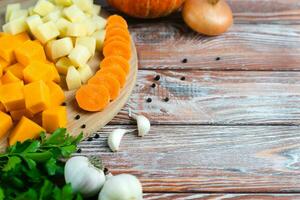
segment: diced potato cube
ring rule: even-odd
[[[87,36],[91,36],[96,30],[96,25],[92,19],[87,20],[85,22],[86,30],[86,34]]]
[[[85,64],[87,65],[82,66],[78,68],[78,71],[80,75],[81,80],[83,84],[87,83],[87,82],[93,75],[93,73],[89,65]]]
[[[16,10],[20,10],[21,9],[21,5],[20,3],[17,3],[13,4],[8,4],[6,9],[5,20],[7,22],[8,22],[12,12]]]
[[[72,22],[81,22],[85,20],[86,18],[86,17],[83,11],[75,5],[71,5],[73,6],[68,7],[63,10],[64,15]]]
[[[82,23],[76,22],[78,23],[72,23],[68,25],[67,32],[67,36],[74,37],[82,37],[87,35],[87,31],[86,26],[84,23]]]
[[[69,58],[65,57],[61,58],[56,62],[56,68],[59,73],[63,75],[67,75],[68,69],[69,67],[73,66],[73,65]]]
[[[83,11],[87,12],[88,13],[92,13],[93,9],[93,0],[73,0],[73,3],[79,8]]]
[[[32,7],[34,6],[30,7],[26,10],[28,10],[28,15],[30,16],[35,15],[34,11],[34,7]]]
[[[63,18],[61,18],[56,21],[56,26],[58,29],[60,33],[59,37],[60,36],[61,37],[65,37],[67,35],[67,31],[69,26],[71,23],[71,22]]]
[[[101,30],[96,32],[92,35],[96,40],[96,49],[98,50],[102,50],[103,46],[103,45],[105,38],[106,31],[105,30]]]
[[[86,47],[90,51],[91,55],[94,55],[96,50],[96,39],[93,37],[80,37],[76,39],[76,46],[78,45],[82,45]]]
[[[10,21],[20,18],[26,18],[28,15],[28,11],[24,9],[19,9],[21,10],[13,10],[11,13],[10,18],[9,16],[9,21]]]
[[[82,45],[76,45],[75,47],[68,56],[72,63],[76,66],[81,66],[85,65],[90,58],[92,54],[90,52],[87,47],[86,47]]]
[[[74,66],[70,66],[72,67],[69,67],[66,78],[66,82],[69,90],[71,90],[78,89],[81,85],[81,78],[79,73]]]
[[[43,18],[43,21],[46,22],[51,21],[55,22],[59,20],[61,17],[62,19],[62,14],[60,10],[58,9],[53,11]]]
[[[34,8],[34,12],[42,16],[46,16],[47,15],[56,8],[55,7],[51,2],[50,2],[46,0],[39,0],[35,6]]]
[[[72,0],[54,0],[55,4],[57,5],[64,6],[68,6],[72,5]]]
[[[94,25],[95,23],[96,30],[100,30],[104,29],[107,23],[107,20],[102,17],[98,16],[93,16],[92,21],[93,19]]]
[[[40,16],[38,15],[33,15],[31,16],[26,19],[26,22],[32,34],[35,35],[35,30],[36,32],[37,27],[43,24],[43,22]]]
[[[20,18],[13,20],[7,23],[2,27],[4,32],[14,35],[27,31],[28,27],[26,23],[25,18]]]
[[[36,30],[36,32],[34,36],[40,41],[45,44],[46,43],[51,40],[59,36],[59,31],[54,23],[55,22],[50,21],[48,22],[38,26]]]
[[[67,37],[66,38],[58,39],[59,40],[54,40],[50,42],[49,43],[49,50],[51,55],[51,59],[54,60],[55,60],[62,57],[69,55],[73,48],[73,43],[71,39],[72,38]]]
[[[92,15],[100,15],[101,10],[101,6],[99,5],[93,5],[93,8]]]

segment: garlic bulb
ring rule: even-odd
[[[143,137],[150,131],[151,125],[149,119],[142,115],[140,115],[136,117],[138,129],[138,136]]]
[[[121,141],[124,135],[129,132],[130,131],[128,131],[124,129],[117,129],[115,130],[109,134],[108,140],[108,144],[111,150],[114,152],[118,151],[120,146]]]
[[[98,197],[98,200],[142,200],[143,198],[142,186],[139,180],[134,176],[127,174],[120,174],[122,175],[113,176],[108,179],[105,183]]]
[[[105,180],[105,175],[103,171],[97,168],[92,165],[87,157],[80,156],[76,156],[69,159],[66,164],[64,174],[66,183],[71,183],[72,188],[75,193],[79,192],[85,197],[90,197],[96,195],[104,184]]]

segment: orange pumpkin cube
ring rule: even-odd
[[[13,75],[22,80],[23,80],[23,71],[25,68],[25,66],[21,65],[23,64],[17,63],[16,64],[9,66],[4,69],[5,72],[9,72],[8,71],[12,73]]]
[[[24,115],[25,117],[26,109],[18,109],[20,110],[15,110],[10,112],[10,115],[13,121],[19,121]]]
[[[0,38],[0,57],[2,58],[9,63],[13,63],[15,60],[14,50],[23,43],[14,36],[10,35],[5,35],[1,37]]]
[[[0,56],[0,69],[4,70],[8,65],[9,67],[9,63],[2,58]]]
[[[12,128],[13,124],[11,117],[5,113],[0,111],[0,138],[1,138],[6,135],[8,131]]]
[[[0,100],[4,106],[7,111],[9,111],[21,109],[25,108],[25,102],[24,93],[23,91],[24,85],[22,81],[18,81],[18,82],[11,83],[2,85],[0,85]]]
[[[56,129],[61,128],[65,128],[67,124],[67,114],[66,107],[64,106],[60,106],[56,107],[53,107],[42,112],[42,123],[47,132],[51,133],[55,131]]]
[[[42,45],[34,41],[29,40],[25,42],[17,48],[15,50],[15,55],[18,62],[25,66],[29,65],[32,61],[37,60],[45,61],[46,60],[46,56]]]
[[[6,112],[6,110],[3,104],[2,103],[1,101],[0,103],[0,111],[5,112]]]
[[[36,114],[43,111],[49,107],[51,102],[50,101],[50,93],[49,89],[45,83],[44,81],[35,81],[37,82],[33,82],[24,86],[24,92],[26,109],[28,109],[31,113]]]
[[[44,82],[53,80],[53,72],[52,65],[41,61],[32,61],[23,71],[23,73],[24,79],[26,83],[29,83],[41,80],[46,81]]]
[[[41,132],[45,131],[42,127],[37,124],[29,119],[23,116],[19,122],[16,126],[12,131],[9,137],[9,144],[10,146],[15,144],[17,142],[23,142],[27,140],[28,139],[33,139],[38,138]]]
[[[15,38],[22,43],[26,42],[26,41],[30,40],[30,38],[28,34],[26,33],[28,32],[22,32],[24,33],[20,33],[16,35],[14,35]]]
[[[57,83],[60,83],[61,79],[61,78],[57,70],[57,69],[53,63],[50,63],[51,67],[50,65],[51,69],[51,78],[50,79]]]
[[[60,106],[65,100],[66,99],[65,96],[64,92],[60,86],[55,83],[51,81],[46,83],[50,91],[51,107],[53,107]]]
[[[9,71],[5,73],[1,78],[1,80],[2,84],[6,84],[16,82],[22,81],[12,73]]]

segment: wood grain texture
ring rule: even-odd
[[[249,124],[293,124],[300,125],[300,72],[264,72],[253,71],[249,72],[237,71],[226,71],[166,70],[140,70],[139,72],[137,85],[127,105],[112,122],[112,124],[125,124],[132,123],[128,116],[128,107],[134,113],[139,114],[143,114],[150,118],[153,124]],[[156,74],[161,76],[160,81],[154,81]],[[152,98],[151,104],[146,101],[148,97]],[[157,84],[155,88],[150,87],[153,83]],[[164,101],[165,97],[169,97],[169,102]],[[184,82],[180,79],[185,76]]]
[[[191,200],[195,199],[200,200],[217,200],[221,199],[226,200],[298,200],[300,199],[300,195],[298,194],[198,194],[192,193],[188,194],[184,194],[164,193],[149,193],[144,195],[144,199],[147,200],[175,200],[173,199],[180,200]]]
[[[299,160],[300,150],[299,138],[300,140],[299,126],[184,126],[165,126],[161,125],[152,127],[151,133],[144,138],[138,138],[136,133],[126,135],[121,144],[121,151],[117,153],[111,153],[107,145],[107,139],[108,133],[117,128],[135,129],[135,126],[107,126],[101,133],[99,139],[95,139],[91,142],[85,141],[80,144],[84,156],[97,156],[102,158],[106,167],[111,170],[113,174],[124,173],[130,173],[138,176],[142,182],[145,192],[252,192],[300,192],[300,164]]]

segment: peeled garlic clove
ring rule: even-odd
[[[138,136],[143,137],[150,131],[151,125],[149,119],[142,115],[140,115],[136,117],[138,129]]]
[[[118,151],[120,146],[121,141],[123,137],[128,131],[124,129],[117,129],[115,130],[109,134],[108,140],[108,144],[111,150],[114,152]]]

